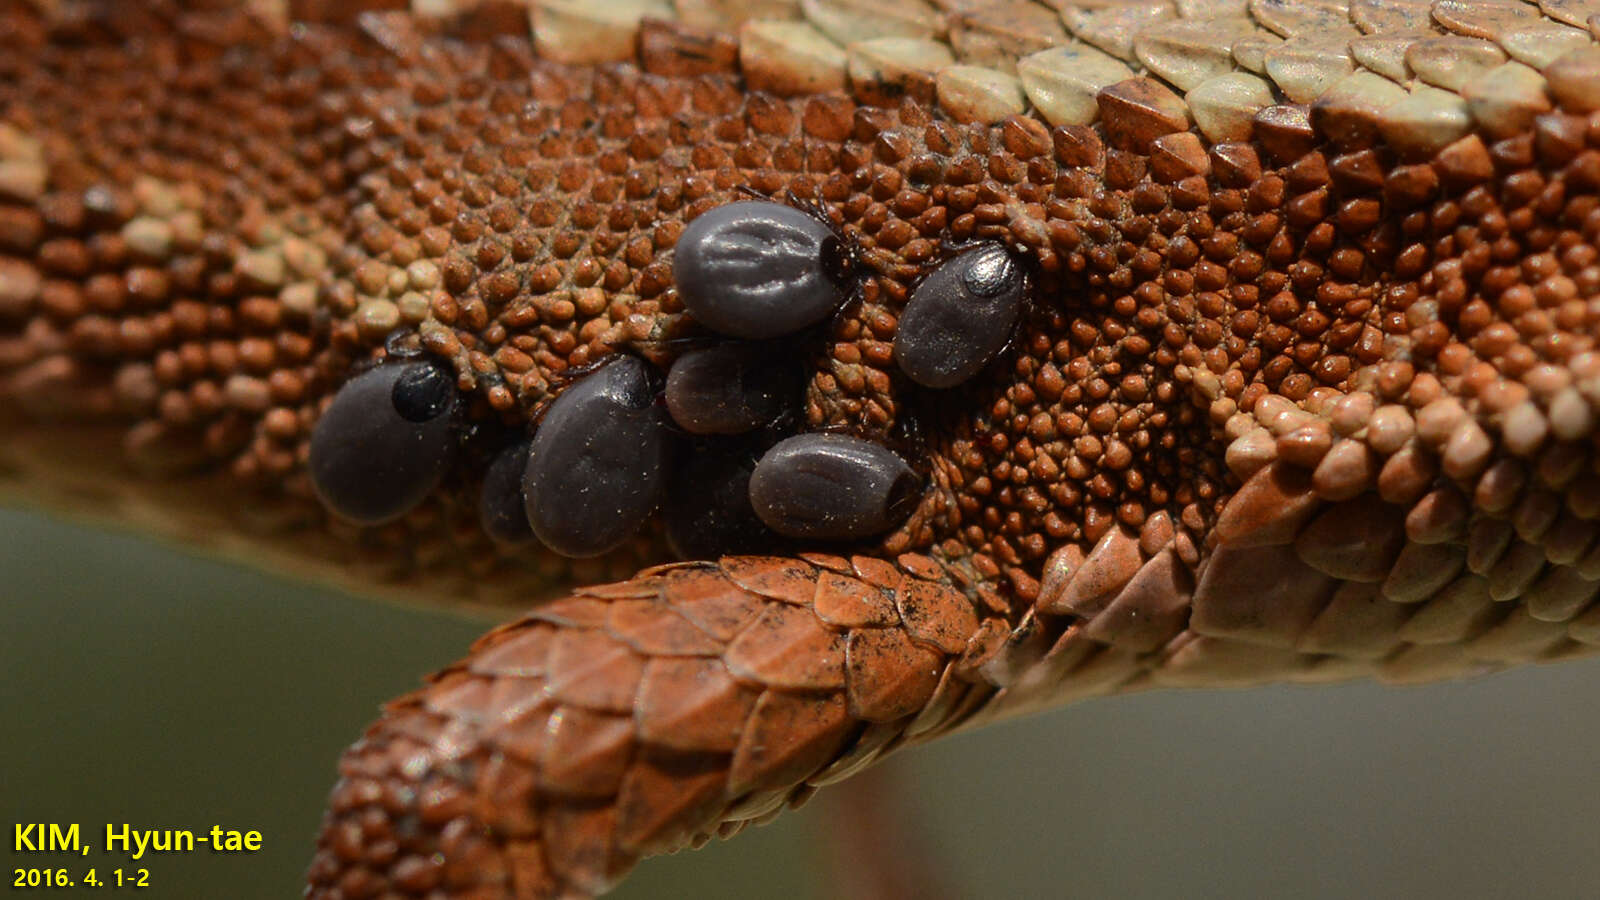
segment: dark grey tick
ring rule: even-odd
[[[486,533],[495,540],[509,544],[523,543],[534,539],[527,517],[523,488],[523,477],[531,441],[524,439],[500,451],[486,470],[480,494],[479,511],[480,521]]]
[[[549,548],[570,558],[602,555],[632,536],[657,507],[664,491],[667,437],[662,416],[654,401],[659,386],[653,371],[646,362],[632,356],[621,356],[570,385],[551,404],[532,440],[522,480],[526,517],[534,535]]]
[[[915,383],[932,388],[950,388],[972,378],[1004,348],[1016,323],[1022,304],[1024,281],[1021,270],[1002,245],[988,244],[969,250],[939,266],[915,288],[897,324],[893,351],[900,367]]]
[[[308,464],[314,490],[325,505],[342,517],[365,525],[390,521],[413,508],[434,489],[448,466],[453,448],[452,415],[457,398],[453,378],[446,368],[430,361],[388,363],[356,376],[341,386],[312,431]]]
[[[757,515],[774,531],[791,537],[831,540],[859,539],[879,534],[899,524],[914,507],[920,488],[919,479],[905,462],[888,449],[873,442],[841,435],[805,434],[783,440],[764,453],[749,481],[750,501]]]
[[[788,356],[765,345],[738,342],[722,344],[684,354],[673,363],[667,377],[665,399],[673,420],[686,431],[703,435],[744,433],[772,422],[799,393],[799,374]]]
[[[713,559],[726,554],[771,553],[783,542],[755,515],[749,496],[749,481],[756,462],[758,448],[741,439],[723,439],[697,446],[673,475],[663,516],[668,541],[675,553],[683,559]]]
[[[767,201],[730,203],[699,216],[684,229],[674,250],[673,275],[682,301],[696,320],[721,334],[748,339],[766,339],[790,334],[822,320],[843,301],[844,293],[837,276],[842,268],[842,247],[829,228],[800,210]]]

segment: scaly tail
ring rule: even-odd
[[[643,857],[679,849],[765,821],[903,744],[952,729],[995,691],[978,673],[1012,629],[1003,612],[973,601],[930,559],[909,554],[891,562],[806,554],[802,558],[742,557],[648,569],[630,581],[580,590],[491,633],[421,690],[394,702],[343,759],[310,875],[312,897],[421,895],[440,890],[453,897],[574,897],[604,893]]]

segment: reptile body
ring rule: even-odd
[[[289,570],[406,598],[525,613],[387,712],[345,756],[309,878],[311,896],[579,896],[604,892],[638,860],[757,824],[904,745],[1078,698],[1154,687],[1444,678],[1590,653],[1600,646],[1600,496],[1595,417],[1600,398],[1600,59],[1580,8],[1513,3],[909,5],[804,4],[746,14],[693,5],[601,22],[564,3],[517,7],[351,13],[32,6],[0,3],[0,467],[8,494],[56,506],[82,506]],[[893,450],[919,477],[915,507],[886,534],[854,541],[773,541],[770,553],[675,561],[658,516],[618,549],[586,561],[488,537],[477,509],[492,460],[547,416],[555,399],[623,353],[661,369],[719,339],[684,310],[672,254],[687,222],[752,195],[806,210],[836,234],[848,257],[847,298],[827,319],[782,339],[805,372],[777,431],[849,435]],[[452,464],[425,499],[397,519],[359,527],[323,507],[307,472],[310,438],[342,384],[390,358],[434,360],[452,375],[459,408]],[[1026,277],[1019,323],[996,358],[951,390],[919,388],[895,365],[897,323],[920,284],[980,241],[1002,245]]]

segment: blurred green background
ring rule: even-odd
[[[951,898],[1299,897],[1594,898],[1600,887],[1600,659],[1424,688],[1339,687],[1152,694],[1094,702],[907,752],[890,764],[902,817],[923,840],[913,863],[936,873]],[[7,822],[78,822],[96,836],[105,822],[200,830],[215,824],[263,831],[266,849],[252,856],[183,855],[149,858],[152,898],[282,898],[295,897],[339,749],[359,734],[380,703],[459,655],[483,625],[351,598],[185,554],[133,537],[87,530],[30,514],[0,511],[0,660],[0,800]],[[701,851],[646,863],[616,896],[627,898],[821,898],[835,896],[823,843],[831,817],[849,812],[830,799],[831,788],[800,812]],[[61,857],[8,855],[7,885],[18,865],[50,865]]]

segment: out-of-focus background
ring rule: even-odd
[[[1483,898],[1594,898],[1600,888],[1600,659],[1430,687],[1395,689],[1372,685],[1150,694],[1092,702],[909,751],[889,764],[902,818],[921,836],[921,856],[905,860],[936,871],[950,898],[1330,897]],[[133,865],[150,869],[149,898],[283,898],[296,896],[337,754],[370,720],[382,700],[411,688],[423,673],[454,660],[484,625],[360,600],[173,551],[141,539],[79,528],[30,514],[0,510],[0,805],[8,838],[13,822],[78,822],[96,845],[105,822],[204,831],[214,824],[264,832],[265,849],[250,856],[158,856]],[[703,851],[647,862],[616,896],[626,898],[821,898],[835,896],[824,839],[843,809],[831,800],[828,788],[807,808]],[[12,854],[5,869],[9,886],[16,866],[59,866],[62,857]],[[102,881],[114,858],[95,854],[68,869],[98,865]]]

